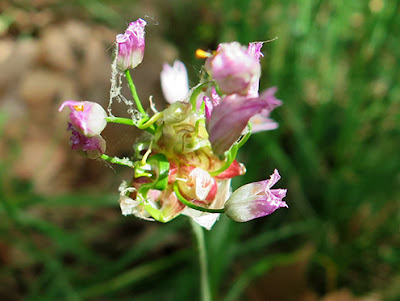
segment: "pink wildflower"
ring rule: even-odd
[[[251,86],[254,82],[258,82],[261,74],[261,67],[258,58],[253,54],[249,53],[247,49],[236,42],[231,42],[233,43],[220,44],[215,53],[206,60],[205,67],[207,71],[217,83],[221,92],[228,95],[236,93],[244,96],[247,94]]]
[[[59,109],[61,111],[67,106],[72,110],[69,117],[71,124],[85,136],[87,137],[91,137],[99,135],[107,125],[107,121],[106,120],[107,114],[103,108],[97,103],[88,101],[79,102],[77,101],[70,100],[63,102]]]
[[[116,37],[116,41],[118,49],[117,58],[117,66],[120,71],[123,71],[134,68],[142,62],[144,56],[145,46],[145,33],[144,29],[147,23],[144,19],[139,19],[135,21],[130,23],[124,34],[118,34]]]
[[[282,200],[286,195],[286,189],[271,189],[271,187],[279,181],[280,177],[278,170],[275,169],[269,180],[262,181],[248,184],[241,187],[234,191],[228,200],[225,205],[225,214],[232,219],[239,222],[246,222],[250,220],[268,215],[272,213],[276,210],[283,207],[288,207],[286,203]]]

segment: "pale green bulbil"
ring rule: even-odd
[[[172,124],[181,122],[189,116],[192,107],[190,103],[178,101],[173,103],[168,107],[168,108],[163,111],[163,119],[165,123]]]

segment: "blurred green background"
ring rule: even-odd
[[[271,114],[281,124],[278,130],[253,135],[239,156],[249,171],[234,182],[234,187],[267,178],[276,167],[283,176],[277,187],[289,189],[286,199],[290,209],[282,209],[268,217],[241,224],[222,218],[206,235],[212,291],[215,300],[370,300],[400,300],[400,85],[400,1],[370,0],[345,1],[209,0],[198,1],[58,0],[9,1],[1,0],[0,8],[0,300],[199,300],[199,276],[196,248],[187,218],[182,216],[167,224],[152,223],[120,215],[117,187],[123,179],[130,180],[129,171],[80,157],[69,149],[65,114],[59,114],[56,109],[65,99],[90,100],[107,105],[112,47],[116,34],[124,31],[127,23],[140,17],[147,19],[145,60],[132,74],[141,98],[146,99],[153,94],[158,107],[165,106],[160,90],[159,75],[164,61],[171,63],[178,57],[187,65],[192,85],[197,82],[202,61],[193,57],[196,49],[215,49],[220,42],[238,41],[244,43],[279,38],[263,46],[261,89],[277,85],[278,96],[285,103]],[[111,155],[128,156],[137,133],[111,124],[105,134]],[[114,105],[114,113],[122,115],[125,109],[122,105]]]

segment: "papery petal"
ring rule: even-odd
[[[271,87],[265,91],[261,94],[260,99],[266,100],[266,105],[264,109],[260,113],[253,116],[250,120],[252,124],[252,133],[256,133],[258,132],[276,129],[280,125],[273,120],[269,118],[271,111],[276,107],[282,105],[282,101],[278,100],[275,96],[277,89],[276,87]]]
[[[280,175],[277,169],[275,169],[273,174],[270,177],[270,179],[262,181],[250,183],[242,186],[236,190],[235,189],[234,195],[235,193],[235,199],[231,200],[231,202],[235,202],[235,201],[240,199],[244,199],[249,196],[252,196],[261,194],[265,193],[274,185],[281,179]]]
[[[270,214],[276,210],[283,207],[288,207],[286,203],[282,200],[286,195],[286,189],[269,189],[280,180],[279,172],[275,169],[269,180],[252,183],[245,185],[234,191],[225,206],[225,212],[227,216],[236,221],[240,222],[244,222]]]
[[[278,209],[284,207],[288,207],[286,203],[282,201],[278,201],[264,196],[255,196],[229,206],[225,212],[228,217],[238,222],[245,222],[261,217],[271,214]]]
[[[266,183],[267,187],[267,189],[269,189],[277,183],[281,178],[281,177],[277,169],[274,169],[274,173],[271,175],[269,180],[263,181],[262,182]]]
[[[124,180],[119,187],[120,197],[119,201],[122,214],[126,216],[127,215],[134,215],[139,218],[150,221],[154,221],[154,219],[150,217],[149,213],[145,210],[143,204],[143,200],[137,200],[137,189],[133,187],[128,187],[126,182]]]
[[[262,57],[264,57],[263,53],[261,51],[262,45],[263,47],[264,42],[252,42],[250,43],[249,43],[247,51],[250,55],[252,55],[258,60]]]
[[[182,211],[182,214],[187,216],[191,218],[197,223],[208,230],[210,230],[215,223],[218,219],[220,215],[219,213],[209,213],[200,211],[187,207]]]
[[[181,203],[178,199],[176,195],[173,191],[171,187],[169,187],[169,188],[163,191],[162,192],[160,198],[160,206],[161,204],[160,213],[160,217],[159,221],[163,222],[167,222],[171,220],[180,215],[186,206]]]
[[[282,101],[276,98],[274,94],[276,93],[277,89],[277,87],[272,87],[262,92],[259,98],[265,101],[266,101],[266,105],[264,109],[269,111],[270,112],[277,107],[282,105]]]
[[[263,131],[267,131],[277,129],[280,125],[272,119],[268,117],[270,112],[267,110],[265,110],[258,114],[257,114],[250,118],[250,121],[252,125],[252,134],[257,133]]]
[[[274,198],[281,199],[285,197],[286,195],[287,190],[285,189],[272,189],[270,190],[271,196],[272,194]]]
[[[160,75],[161,79],[161,85],[164,96],[169,103],[172,103],[177,101],[181,101],[186,99],[189,93],[189,87],[188,76],[187,71],[185,65],[181,61],[177,60],[172,66],[167,65],[169,64],[164,64]]]
[[[220,44],[216,52],[206,60],[205,67],[207,71],[217,83],[222,93],[227,94],[232,94],[237,93],[241,95],[247,95],[250,85],[254,82],[259,80],[261,73],[261,67],[258,58],[254,55],[249,53],[247,49],[236,42],[231,43]]]
[[[218,175],[213,178],[220,180],[224,180],[228,179],[241,175],[245,174],[246,170],[245,166],[241,163],[240,163],[236,160],[234,160],[230,166],[224,171]]]
[[[186,176],[180,172],[180,177],[186,177],[186,181],[178,181],[178,185],[181,193],[187,198],[202,203],[209,203],[214,199],[216,191],[216,182],[214,178],[206,171],[200,168],[196,167],[191,170],[190,173]]]
[[[205,115],[207,120],[211,119],[210,118],[214,107],[218,105],[220,102],[221,98],[216,91],[215,87],[212,87],[211,91],[207,92],[209,93],[203,97],[203,101],[205,105]]]
[[[100,135],[89,137],[87,137],[76,130],[72,124],[69,124],[68,130],[72,130],[72,134],[70,139],[71,145],[71,149],[79,152],[85,156],[91,159],[98,159],[101,155],[105,153],[106,147],[106,142]]]
[[[124,216],[137,213],[136,212],[136,209],[140,203],[140,202],[134,200],[126,196],[121,196],[119,200],[121,211],[121,212]]]
[[[69,116],[71,124],[84,135],[88,137],[96,136],[100,134],[106,126],[107,124],[106,118],[107,114],[103,108],[97,103],[88,101],[79,102],[77,101],[70,100],[63,102],[59,109],[61,112],[66,106],[72,109]]]
[[[143,219],[149,221],[154,221],[154,220],[146,210],[144,210],[143,202],[140,202],[133,199],[127,196],[123,195],[119,197],[119,205],[121,209],[122,214],[126,216],[127,215],[133,215],[141,219]]]
[[[208,172],[200,168],[196,168],[192,170],[192,171],[189,175],[188,184],[193,183],[194,189],[195,200],[196,199],[200,200],[204,200],[208,197],[207,196],[215,182],[215,181],[210,175]]]
[[[203,212],[186,207],[182,212],[182,214],[190,217],[201,226],[209,230],[211,229],[214,224],[218,219],[220,215],[219,213],[211,213]],[[230,189],[230,180],[226,180],[218,183],[218,191],[216,196],[214,200],[207,208],[214,209],[219,209],[223,207],[231,192]]]
[[[268,100],[260,98],[248,98],[232,95],[222,99],[220,104],[214,108],[209,121],[207,124],[207,129],[210,135],[209,139],[212,145],[213,151],[216,155],[222,154],[229,149],[232,145],[241,135],[250,118],[269,105]]]
[[[262,42],[252,42],[254,43],[249,43],[249,45],[247,51],[250,55],[254,56],[259,62],[260,58],[264,56],[261,52],[261,49],[264,43]],[[248,93],[247,95],[251,97],[258,97],[259,95],[259,78],[254,78],[249,87]]]

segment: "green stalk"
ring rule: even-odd
[[[247,127],[248,125],[248,133],[243,137],[242,138],[238,143],[238,149],[242,147],[247,141],[250,137],[252,133],[252,125],[250,121],[249,120]]]
[[[132,93],[133,98],[137,107],[139,112],[144,116],[142,117],[147,117],[147,113],[145,111],[142,106],[136,90],[136,88],[134,84],[131,76],[129,70],[126,70],[125,73],[128,83],[130,89]]]
[[[132,119],[119,117],[115,117],[111,116],[113,117],[106,117],[106,121],[112,123],[124,124],[127,125],[136,126],[136,125]]]
[[[139,122],[138,128],[141,129],[148,129],[150,126],[150,128],[154,128],[153,125],[157,120],[163,117],[163,112],[160,112],[154,115],[149,119],[148,119],[144,122],[143,123]]]
[[[135,123],[132,119],[112,116],[110,117],[106,117],[106,121],[110,123],[115,123],[129,125],[138,127],[139,129],[143,129],[147,131],[152,134],[156,133],[155,132],[155,129],[153,123],[163,115],[160,116],[156,114],[152,118],[148,119],[148,117],[145,117],[146,121],[141,125],[140,121],[139,124],[135,124]],[[159,113],[157,114],[161,114],[163,113]]]
[[[191,223],[194,234],[197,242],[199,254],[200,272],[201,295],[201,301],[211,301],[211,295],[209,279],[208,274],[207,257],[205,244],[204,233],[202,227],[191,218],[190,219]]]
[[[230,148],[228,152],[224,153],[226,154],[226,160],[224,164],[219,170],[211,172],[210,173],[211,176],[217,176],[223,172],[230,167],[230,166],[236,158],[237,153],[239,148],[243,146],[247,141],[250,137],[252,132],[252,126],[251,122],[248,122],[248,128],[249,132],[244,136],[241,139],[241,140],[236,143]]]
[[[100,160],[101,159],[108,162],[115,164],[126,166],[132,168],[134,167],[133,161],[132,163],[129,159],[123,159],[116,157],[111,157],[105,154],[104,154],[100,156]]]
[[[199,94],[205,90],[204,88],[210,85],[211,81],[207,81],[207,82],[200,84],[196,87],[194,89],[191,95],[190,100],[189,100],[192,105],[192,110],[195,111],[196,111],[196,101]]]

